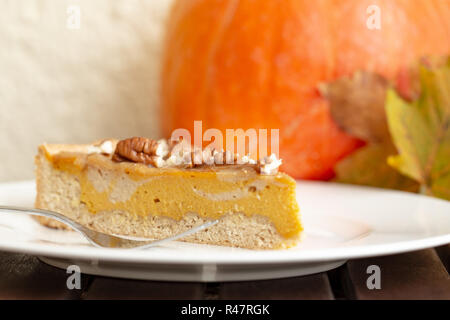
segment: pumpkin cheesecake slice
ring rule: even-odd
[[[256,249],[274,249],[291,247],[297,243],[302,229],[295,191],[296,183],[290,176],[277,171],[281,161],[272,155],[257,162],[247,157],[237,157],[228,152],[219,152],[212,149],[187,151],[181,142],[157,141],[145,138],[133,138],[120,141],[110,139],[87,145],[45,144],[40,146],[36,158],[37,193],[35,207],[56,211],[84,225],[101,232],[154,239],[164,238],[186,230],[212,219],[221,219],[218,224],[183,239],[188,242]],[[39,216],[38,221],[47,226],[57,228],[67,228],[62,223]]]

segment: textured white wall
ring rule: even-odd
[[[172,0],[1,0],[0,19],[0,181],[33,178],[33,159],[37,145],[43,142],[87,142],[104,137],[125,137],[133,135],[159,136],[158,113],[158,84],[162,38],[166,16]],[[68,15],[67,8],[72,5],[78,6],[81,11],[80,29],[67,29]]]

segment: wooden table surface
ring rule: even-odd
[[[339,268],[328,272],[308,276],[273,280],[220,283],[187,283],[131,280],[92,276],[83,274],[81,278],[81,289],[68,290],[66,284],[68,274],[63,270],[48,265],[40,261],[37,257],[16,253],[0,252],[0,300],[5,299],[157,299],[161,300],[170,299],[287,299],[291,300],[316,299],[443,299],[450,300],[450,245],[397,255],[356,260],[351,260]],[[378,265],[381,271],[381,289],[368,289],[366,284],[368,276],[367,267],[371,265]]]

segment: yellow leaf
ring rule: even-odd
[[[442,66],[430,68],[422,66],[420,70],[421,94],[419,98],[411,103],[404,100],[392,89],[388,90],[386,101],[386,113],[390,132],[394,143],[398,151],[398,155],[389,157],[388,164],[403,174],[419,182],[423,191],[428,194],[433,194],[450,200],[450,62]]]

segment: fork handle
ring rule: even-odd
[[[27,208],[23,207],[11,206],[0,206],[0,211],[14,213],[23,213],[31,215],[51,218],[67,225],[75,229],[79,229],[82,226],[76,222],[56,212],[48,210],[40,209]]]

